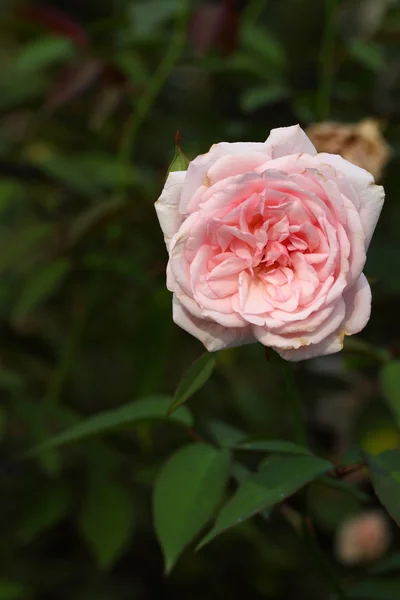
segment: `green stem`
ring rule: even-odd
[[[307,517],[303,521],[303,531],[304,539],[323,577],[338,599],[343,600],[348,600],[348,596],[338,580],[334,569],[326,557],[316,538],[311,520]]]
[[[181,0],[181,9],[178,15],[174,34],[171,43],[149,83],[146,90],[137,102],[136,108],[129,117],[124,129],[124,134],[122,138],[120,150],[120,156],[121,162],[124,166],[123,171],[123,177],[121,183],[121,193],[125,189],[127,181],[127,174],[129,173],[131,157],[139,130],[142,124],[145,120],[154,102],[180,56],[184,47],[186,39],[187,25],[189,14],[189,0]]]
[[[331,98],[333,82],[334,68],[335,42],[335,27],[334,12],[337,0],[325,0],[325,26],[321,51],[320,56],[320,80],[317,98],[317,118],[322,121],[328,119],[330,115]]]
[[[306,429],[304,422],[301,398],[294,376],[291,363],[282,359],[280,359],[281,366],[285,383],[285,391],[287,400],[291,407],[294,423],[296,435],[296,441],[301,445],[306,447],[308,446]]]

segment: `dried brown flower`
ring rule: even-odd
[[[354,124],[346,124],[334,122],[320,122],[312,125],[305,131],[315,146],[318,152],[324,152],[338,154],[350,162],[367,170],[374,176],[375,180],[380,180],[383,170],[389,158],[389,147],[381,134],[378,121],[369,118]]]

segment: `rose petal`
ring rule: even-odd
[[[168,250],[172,237],[175,235],[183,221],[183,217],[179,213],[178,208],[182,189],[182,185],[186,175],[186,171],[176,171],[169,174],[163,190],[155,204],[155,208],[164,236],[165,242]]]
[[[267,146],[271,150],[271,154],[273,159],[284,156],[303,152],[312,156],[316,156],[317,152],[314,146],[306,134],[299,125],[294,125],[296,126],[277,128],[272,130],[266,141]]]
[[[346,307],[345,303],[342,299],[323,322],[318,325],[313,331],[306,331],[303,326],[301,320],[298,324],[298,330],[287,335],[282,335],[274,333],[264,327],[253,326],[253,332],[257,339],[264,345],[286,350],[297,349],[307,346],[316,345],[326,339],[332,334],[338,331],[345,319],[346,313]]]
[[[322,153],[316,158],[322,163],[326,163],[331,165],[344,175],[348,181],[352,184],[355,189],[360,202],[360,218],[365,235],[365,247],[368,248],[383,206],[385,195],[383,187],[376,185],[373,176],[367,171],[351,163],[340,156],[331,154]]]
[[[296,350],[282,350],[278,348],[274,348],[280,356],[286,360],[296,362],[339,352],[343,347],[343,337],[340,337],[336,332],[318,344],[311,344],[311,345],[302,347]]]
[[[361,331],[366,325],[370,317],[371,309],[371,290],[368,282],[364,274],[362,274],[354,285],[349,290],[344,293],[344,299],[346,306],[345,335],[352,335]]]
[[[227,328],[219,325],[214,322],[199,319],[191,315],[182,305],[174,293],[173,300],[173,319],[176,324],[189,333],[201,341],[208,351],[212,352],[227,348],[253,343],[256,341],[250,328]]]
[[[208,153],[199,156],[190,162],[187,172],[187,176],[185,180],[179,205],[179,210],[181,214],[186,214],[189,210],[191,200],[198,189],[203,185],[206,190],[209,185],[209,181],[207,178],[208,171],[220,157],[238,154],[246,154],[258,152],[265,154],[265,161],[270,157],[269,150],[265,143],[259,143],[241,142],[233,143],[221,142],[212,146]],[[245,167],[241,172],[241,174],[247,173]]]

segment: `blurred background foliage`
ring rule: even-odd
[[[264,140],[272,127],[323,121],[355,122],[367,117],[379,119],[392,152],[383,179],[388,198],[369,253],[367,273],[373,288],[373,315],[367,328],[342,354],[297,365],[296,372],[305,403],[307,424],[315,451],[337,462],[357,444],[372,453],[400,447],[400,435],[387,399],[399,404],[400,374],[394,368],[389,385],[381,386],[381,364],[400,355],[400,202],[400,6],[395,0],[147,0],[60,0],[36,2],[5,0],[0,4],[0,398],[0,600],[116,600],[162,598],[262,598],[318,600],[331,597],[313,561],[280,512],[246,522],[197,553],[188,550],[168,579],[164,577],[162,555],[154,533],[151,515],[151,487],[160,468],[173,451],[191,441],[190,432],[178,422],[158,420],[125,423],[125,427],[26,458],[25,452],[85,417],[150,398],[156,417],[164,416],[165,394],[173,394],[184,371],[202,353],[202,345],[172,324],[170,295],[165,286],[166,252],[153,208],[174,150],[174,135],[179,126],[184,153],[191,159],[217,141]],[[215,374],[189,403],[198,435],[219,441],[234,433],[234,426],[247,434],[293,440],[290,412],[283,407],[281,381],[259,345],[219,353]],[[354,598],[400,598],[399,535],[394,523],[390,558],[368,567],[343,570]],[[322,548],[332,555],[335,534],[345,518],[363,510],[360,498],[315,484],[311,490],[311,513]],[[367,479],[357,480],[370,495],[367,506],[377,506]],[[254,454],[242,459],[252,469]]]

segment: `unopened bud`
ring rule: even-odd
[[[350,566],[379,559],[387,550],[390,543],[390,534],[388,522],[384,514],[377,511],[368,511],[344,521],[339,530],[336,537],[336,555],[338,560],[343,564]]]

